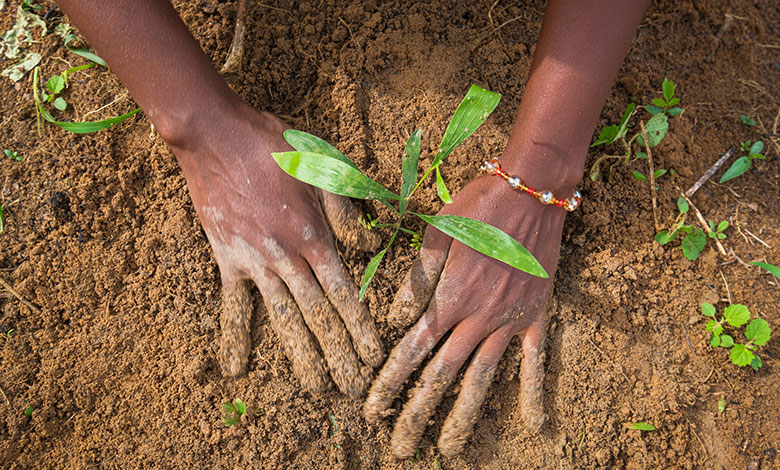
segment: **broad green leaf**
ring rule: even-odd
[[[724,309],[724,318],[730,325],[735,327],[739,327],[743,325],[749,321],[750,317],[750,313],[747,307],[741,304],[731,304]]]
[[[723,175],[720,179],[719,183],[723,183],[730,180],[735,178],[745,173],[750,168],[752,163],[750,157],[744,156],[737,159]]]
[[[627,131],[628,123],[629,119],[633,113],[636,107],[636,103],[630,103],[625,110],[618,127],[618,132],[617,130],[616,138],[621,138],[625,136]],[[613,137],[613,141],[615,140]]]
[[[419,158],[421,149],[420,145],[421,139],[421,130],[419,129],[412,133],[407,142],[405,148],[406,157],[403,159],[402,168],[402,175],[403,179],[401,191],[401,199],[408,199],[417,181],[417,175]]]
[[[753,262],[749,264],[751,264],[755,265],[766,270],[772,274],[777,278],[780,279],[780,267],[771,264],[760,262]]]
[[[672,240],[672,238],[667,230],[663,230],[656,234],[654,238],[655,241],[662,245],[664,245],[668,243]]]
[[[666,101],[664,99],[658,98],[654,98],[653,100],[652,98],[652,103],[656,106],[661,108],[667,105]]]
[[[705,327],[705,331],[713,331],[715,327],[718,323],[716,320],[712,319],[707,322]]]
[[[716,312],[715,306],[709,303],[702,303],[701,305],[702,313],[706,316],[710,317],[714,317]]]
[[[66,101],[61,97],[57,97],[52,103],[55,108],[61,111],[66,109],[67,105]]]
[[[718,402],[718,413],[721,414],[725,411],[726,407],[726,402],[725,397],[722,396]]]
[[[725,220],[719,223],[717,227],[717,231],[720,232],[724,231],[729,226],[729,222]]]
[[[449,156],[453,150],[474,132],[488,117],[499,103],[501,95],[484,89],[476,85],[472,85],[467,94],[456,110],[445,132],[437,154],[431,166],[436,166]]]
[[[669,101],[674,95],[674,84],[672,80],[665,78],[662,85],[663,95],[665,100]]]
[[[762,361],[758,355],[754,355],[753,359],[750,364],[752,368],[756,371],[758,371],[758,369],[762,367]]]
[[[667,106],[673,106],[679,103],[681,99],[677,98],[671,98],[673,99],[669,100],[668,99]]]
[[[608,145],[612,143],[616,140],[618,133],[619,129],[617,125],[611,125],[603,128],[598,138],[592,143],[590,147],[594,147],[600,145]]]
[[[668,170],[666,169],[659,169],[654,171],[654,178],[657,179],[666,174]]]
[[[451,204],[452,200],[449,192],[446,186],[438,167],[436,167],[436,180],[437,194],[442,200],[445,204]]]
[[[648,157],[646,153],[644,152],[636,152],[635,155],[637,159],[647,159]]]
[[[641,172],[634,170],[633,172],[632,170],[632,175],[636,180],[643,181],[647,181],[647,179]]]
[[[52,94],[58,94],[64,89],[65,85],[65,79],[60,75],[54,75],[47,81],[46,86]]]
[[[717,347],[720,345],[721,341],[721,336],[713,334],[710,339],[710,345],[713,347]]]
[[[764,147],[764,143],[761,141],[757,141],[750,147],[749,154],[760,154]]]
[[[399,199],[399,197],[352,166],[340,160],[324,154],[296,151],[271,154],[275,160],[284,171],[299,180],[333,193],[359,199],[369,199],[378,200]]]
[[[731,349],[730,356],[730,360],[736,365],[740,367],[744,367],[752,362],[755,355],[750,351],[742,344],[735,344]]]
[[[720,338],[720,346],[727,348],[729,348],[733,346],[734,342],[733,338],[729,335],[721,335]]]
[[[241,399],[237,398],[235,400],[235,405],[236,409],[239,413],[243,415],[246,411],[246,405]]]
[[[378,253],[372,258],[368,264],[364,273],[359,294],[359,299],[362,300],[377,270],[377,269],[381,262],[390,245]]]
[[[336,148],[327,142],[320,138],[302,131],[292,129],[288,129],[283,134],[285,139],[296,151],[322,154],[341,161],[358,170],[358,168],[352,161]]]
[[[83,57],[104,67],[108,67],[107,66],[106,62],[100,57],[87,49],[77,49],[70,46],[69,43],[78,37],[74,34],[69,34],[65,39],[64,45],[72,52],[77,55]]]
[[[668,130],[668,117],[664,114],[656,114],[648,121],[645,128],[649,147],[655,147],[660,143],[665,136]]]
[[[751,321],[746,328],[744,335],[756,345],[761,346],[765,345],[771,336],[771,329],[767,321],[760,318],[758,318]]]
[[[669,108],[667,111],[668,114],[673,117],[678,116],[682,114],[684,110],[682,108],[676,107],[672,107],[674,108]]]
[[[685,257],[691,261],[697,259],[700,253],[704,248],[706,244],[706,236],[701,229],[697,229],[686,236],[681,245],[681,248]]]
[[[647,105],[643,107],[652,115],[657,115],[663,113],[663,109],[657,106],[651,105]]]
[[[654,426],[648,423],[639,421],[641,422],[636,422],[631,424],[629,427],[633,430],[648,431],[652,431],[656,429]]]
[[[716,324],[712,329],[713,334],[716,335],[720,336],[723,332],[724,330],[723,326],[719,323],[716,323]]]
[[[680,197],[677,201],[677,205],[680,213],[682,214],[686,213],[689,209],[689,205],[687,201],[684,198]]]
[[[430,215],[416,214],[426,222],[448,235],[477,251],[494,258],[520,270],[541,278],[548,278],[548,274],[531,253],[510,236],[501,230],[488,224],[473,219],[451,215]]]

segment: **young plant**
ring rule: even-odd
[[[727,237],[725,233],[722,233],[729,225],[728,221],[721,221],[716,227],[714,223],[711,219],[708,223],[710,230],[708,233],[709,238],[721,240]]]
[[[674,240],[680,232],[687,234],[681,243],[680,247],[685,257],[691,261],[696,260],[706,245],[707,236],[702,229],[694,229],[692,225],[686,225],[685,223],[689,206],[688,202],[682,197],[677,200],[678,209],[680,213],[676,219],[671,230],[661,230],[654,238],[660,245],[665,245]]]
[[[651,424],[644,422],[641,421],[633,423],[628,427],[633,430],[648,431],[654,431],[656,428]]]
[[[761,140],[753,143],[749,140],[740,144],[741,151],[748,154],[737,159],[723,175],[719,182],[723,183],[742,175],[751,168],[753,159],[765,159],[766,157],[760,153],[763,150],[764,144]]]
[[[609,146],[617,142],[621,144],[623,155],[613,155],[605,154],[598,158],[591,168],[590,177],[594,182],[599,174],[601,165],[605,160],[615,159],[619,161],[610,166],[610,176],[615,166],[619,163],[626,163],[640,159],[646,159],[647,155],[643,152],[645,145],[641,132],[636,132],[632,137],[628,138],[629,128],[629,121],[636,109],[636,103],[630,103],[622,115],[621,121],[617,124],[604,127],[599,136],[589,147],[604,146]],[[655,147],[662,141],[668,131],[668,118],[682,114],[683,109],[675,106],[681,99],[674,97],[674,83],[670,80],[664,78],[663,87],[663,98],[653,98],[653,105],[642,106],[651,116],[645,126],[649,147]],[[645,181],[648,179],[641,173],[635,170],[632,174],[635,179]],[[635,141],[639,146],[639,150],[634,153],[633,146]]]
[[[32,415],[34,411],[34,407],[33,406],[29,406],[24,410],[23,414],[27,417],[30,418]]]
[[[705,330],[711,332],[710,343],[711,347],[723,347],[730,350],[730,359],[732,363],[740,367],[750,365],[754,370],[758,370],[762,365],[762,359],[754,352],[758,346],[764,346],[771,337],[771,329],[766,321],[760,318],[753,319],[748,325],[751,314],[746,306],[739,304],[731,304],[724,309],[722,318],[717,320],[715,307],[708,303],[703,303],[701,307],[703,314],[711,319],[706,324]],[[744,344],[735,342],[732,336],[724,333],[724,323],[738,329],[747,323],[744,334],[748,341]]]
[[[755,125],[755,121],[749,116],[743,114],[739,116],[739,120],[744,124],[748,126],[753,126]]]
[[[239,422],[241,417],[246,411],[246,405],[240,398],[236,398],[233,403],[227,402],[222,405],[222,422],[228,427],[233,425]]]
[[[431,164],[421,178],[417,180],[419,159],[421,152],[421,130],[414,131],[406,143],[402,167],[402,182],[399,194],[394,193],[361,172],[353,162],[337,149],[318,137],[297,130],[288,130],[284,133],[285,139],[296,151],[271,154],[278,165],[294,178],[333,193],[358,199],[377,200],[395,214],[397,220],[387,223],[379,223],[376,219],[363,223],[370,228],[388,227],[394,231],[386,247],[371,259],[363,276],[359,295],[362,299],[384,256],[401,231],[411,235],[413,245],[419,246],[420,234],[401,226],[405,215],[413,215],[473,249],[533,275],[544,278],[549,276],[532,254],[506,233],[488,224],[469,218],[451,215],[430,215],[420,214],[409,210],[409,200],[431,173],[435,172],[437,193],[446,204],[452,201],[441,175],[439,167],[452,152],[481,125],[501,100],[498,94],[473,85],[458,107],[449,124]]]
[[[4,149],[4,155],[8,158],[12,160],[19,161],[19,162],[23,161],[23,157],[19,155],[18,151],[12,151],[8,149]]]

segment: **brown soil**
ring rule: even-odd
[[[703,468],[709,469],[780,468],[780,325],[778,280],[720,254],[709,244],[698,261],[687,262],[676,247],[655,244],[649,188],[629,175],[634,168],[646,173],[645,162],[617,168],[612,181],[582,182],[585,204],[567,220],[548,336],[544,405],[550,418],[538,436],[524,430],[520,416],[519,346],[513,343],[500,368],[465,451],[459,458],[442,458],[433,444],[456,395],[449,393],[424,434],[419,460],[396,461],[388,449],[393,419],[369,426],[361,415],[362,402],[332,391],[315,399],[297,382],[256,292],[248,375],[224,379],[218,365],[219,314],[222,298],[218,271],[174,158],[141,115],[109,131],[79,137],[47,125],[45,136],[36,136],[30,80],[15,85],[0,79],[0,144],[23,154],[24,162],[0,161],[0,191],[7,227],[0,237],[0,276],[41,311],[33,311],[0,287],[0,466],[7,468],[244,468],[438,469],[488,468]],[[502,150],[524,87],[544,4],[516,5],[511,1],[323,1],[251,3],[242,71],[226,79],[249,102],[335,144],[372,176],[398,187],[402,144],[413,129],[423,127],[426,148],[435,147],[448,117],[472,82],[503,93],[503,104],[443,169],[455,192],[476,175],[479,159]],[[777,124],[780,89],[780,8],[775,0],[656,2],[647,14],[603,112],[602,124],[616,121],[628,102],[649,103],[666,75],[675,81],[686,112],[672,121],[669,136],[654,152],[655,166],[678,171],[659,180],[660,219],[670,225],[675,215],[675,181],[686,189],[728,148],[745,139],[764,139],[768,158],[729,185],[707,183],[693,198],[708,219],[731,221],[725,246],[745,261],[762,260],[780,265],[780,205]],[[769,321],[776,335],[763,351],[764,366],[759,372],[730,365],[726,350],[709,348],[698,303],[729,298]],[[66,97],[76,108],[65,114],[70,119],[94,119],[134,108],[128,94],[108,71],[92,69],[75,77]],[[200,0],[175,4],[213,62],[222,65],[231,42],[236,4],[232,1]],[[396,243],[366,296],[388,351],[405,333],[388,322],[386,311],[415,254],[405,243]],[[61,38],[49,34],[33,47],[42,53],[44,77],[84,61],[63,49]],[[240,396],[250,407],[240,423],[227,429],[220,420],[220,404]],[[344,248],[343,255],[357,280],[369,255]],[[421,192],[420,208],[432,212],[440,208],[432,187]],[[9,29],[18,0],[1,11],[0,31]],[[631,431],[627,425],[639,420],[655,424],[655,432]],[[757,119],[752,129],[737,121],[741,113]],[[726,412],[716,411],[719,398],[726,397]],[[27,405],[36,408],[30,420],[22,414]],[[86,114],[117,100],[99,114]],[[382,216],[381,206],[365,206]]]

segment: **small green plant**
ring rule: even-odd
[[[712,220],[709,220],[708,223],[710,230],[708,233],[709,238],[721,240],[727,238],[726,234],[722,232],[729,226],[728,221],[722,221],[716,226]]]
[[[754,143],[749,140],[740,143],[740,148],[742,152],[747,154],[737,159],[723,175],[720,179],[720,184],[742,175],[751,168],[753,159],[765,159],[766,157],[760,153],[763,150],[764,144],[761,140]]]
[[[748,126],[753,126],[755,125],[755,121],[749,116],[743,114],[739,116],[739,120],[744,124]]]
[[[32,0],[23,0],[21,6],[22,9],[26,11],[34,12],[35,11],[42,10],[43,6],[34,4]]]
[[[19,151],[12,151],[8,149],[4,149],[4,155],[8,158],[12,160],[19,161],[23,161],[23,157],[19,155]]]
[[[23,412],[26,417],[30,418],[32,415],[34,411],[34,407],[32,406],[28,406]]]
[[[692,225],[685,224],[689,205],[687,201],[681,197],[677,202],[679,214],[674,223],[671,230],[662,230],[654,237],[655,241],[662,245],[665,245],[674,240],[678,234],[682,233],[686,234],[680,245],[681,250],[686,258],[691,261],[696,260],[706,245],[707,236],[702,229],[694,229]],[[718,231],[716,235],[718,234],[726,236]],[[721,228],[725,230],[725,226]]]
[[[633,423],[628,427],[633,430],[646,431],[654,431],[656,428],[651,424],[644,422],[641,421]]]
[[[246,405],[240,398],[236,398],[233,403],[229,402],[222,404],[222,422],[228,427],[233,425],[239,422],[242,415],[246,413]]]
[[[703,303],[701,308],[704,315],[710,318],[705,327],[705,331],[711,331],[711,336],[709,342],[712,347],[723,347],[730,350],[730,359],[732,363],[740,367],[750,365],[754,370],[758,370],[762,365],[762,360],[754,351],[760,346],[764,346],[771,337],[771,329],[764,319],[756,318],[749,322],[751,315],[747,307],[740,304],[731,304],[724,309],[722,318],[718,321],[715,307],[708,303]],[[744,344],[736,342],[732,336],[724,333],[724,323],[738,329],[747,323],[744,334],[748,341]]]
[[[717,407],[718,405],[718,413],[719,415],[723,413],[725,411],[726,407],[726,403],[725,396],[721,396],[721,397],[718,402]]]
[[[619,123],[615,125],[610,125],[603,128],[598,138],[591,144],[591,148],[599,146],[609,146],[617,142],[621,144],[623,153],[616,155],[605,154],[598,158],[590,170],[590,177],[594,182],[600,173],[601,164],[608,160],[615,159],[619,161],[610,166],[610,177],[615,166],[619,163],[625,164],[640,159],[646,159],[647,155],[644,152],[645,143],[640,130],[628,139],[630,125],[629,121],[635,112],[637,107],[635,103],[630,103],[626,108]],[[674,106],[679,103],[680,99],[674,96],[675,86],[671,80],[665,78],[662,87],[663,98],[653,98],[653,105],[642,106],[651,116],[645,126],[649,147],[655,147],[662,141],[668,131],[668,118],[681,115],[684,109]],[[632,174],[634,178],[643,181],[648,181],[646,176],[635,170]],[[635,142],[639,145],[639,149],[634,153],[633,146]],[[656,173],[661,172],[665,174],[666,170],[657,170]]]
[[[407,214],[413,215],[473,249],[533,275],[544,278],[549,276],[531,253],[506,233],[488,224],[469,218],[451,215],[430,215],[420,214],[409,210],[409,200],[431,173],[435,172],[437,193],[444,203],[450,203],[451,199],[441,174],[439,167],[450,154],[481,125],[498,104],[500,95],[473,85],[455,111],[430,166],[417,181],[419,160],[421,152],[421,130],[413,131],[405,146],[405,156],[402,161],[402,182],[399,194],[394,193],[361,172],[354,163],[336,148],[319,138],[301,131],[286,130],[283,137],[296,151],[271,154],[278,165],[294,178],[333,193],[358,199],[377,200],[395,214],[396,221],[388,223],[380,223],[374,218],[362,223],[367,228],[392,228],[393,233],[387,246],[371,259],[363,276],[359,295],[362,299],[384,256],[401,231],[412,236],[412,244],[419,246],[421,235],[402,226],[402,221]]]

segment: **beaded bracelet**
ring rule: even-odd
[[[536,198],[543,204],[548,205],[552,204],[563,208],[568,211],[573,211],[577,209],[581,203],[581,194],[577,190],[569,199],[558,199],[549,191],[537,191],[530,187],[523,184],[519,178],[508,173],[501,168],[497,158],[494,157],[489,161],[484,162],[480,169],[491,175],[497,175],[501,177],[514,189],[518,189]]]

